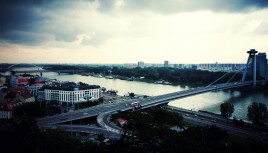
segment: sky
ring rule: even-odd
[[[112,64],[135,63],[142,61],[146,63],[163,63],[165,59],[172,63],[191,63],[195,64],[202,63],[245,63],[247,58],[246,50],[255,49],[260,52],[267,52],[268,48],[268,0],[0,0],[0,63],[37,63]]]

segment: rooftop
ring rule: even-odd
[[[78,90],[96,89],[100,88],[100,86],[98,85],[89,85],[84,83],[78,84],[77,84],[73,82],[67,82],[63,83],[59,82],[55,82],[52,84],[48,85],[44,85],[40,90],[42,91],[46,89],[55,90],[73,91]]]

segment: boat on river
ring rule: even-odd
[[[160,80],[153,83],[157,84],[170,85],[171,85],[173,84],[169,82],[164,80]]]

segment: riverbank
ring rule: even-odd
[[[160,80],[149,79],[145,78],[141,77],[143,78],[128,77],[115,75],[109,75],[105,76],[102,74],[96,74],[92,73],[94,74],[86,73],[88,74],[80,74],[78,75],[85,76],[90,76],[98,78],[115,79],[130,81],[145,82],[145,83],[160,84],[164,85],[179,86],[188,86],[192,88],[202,86],[206,86],[206,84],[200,82],[190,83],[186,83],[172,82],[166,81],[168,83],[166,83],[165,84],[165,80],[160,79]],[[163,81],[163,83],[157,83],[161,81],[162,81]]]
[[[124,80],[132,81],[136,80],[137,81],[150,82],[148,83],[156,82],[162,80],[164,80],[173,84],[174,85],[187,85],[194,86],[207,85],[216,80],[225,74],[227,73],[223,72],[214,72],[206,71],[191,69],[178,69],[169,67],[169,68],[158,67],[134,68],[128,69],[130,68],[116,67],[84,67],[83,70],[84,70],[83,75],[88,74],[92,76],[96,75],[100,74],[99,75],[103,77],[106,76],[111,76],[114,78],[116,78]],[[233,74],[228,74],[217,83],[221,83],[220,82],[224,83],[228,82],[231,77],[233,81],[237,81],[241,80],[242,74],[238,74],[233,77],[232,78]],[[148,80],[143,80],[146,79]]]

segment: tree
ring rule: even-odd
[[[226,103],[222,103],[220,106],[221,116],[227,118],[231,117],[231,116],[234,111],[234,105],[229,102],[224,102]]]
[[[107,90],[105,89],[107,88],[103,87],[100,89],[104,92]]]
[[[15,75],[17,73],[15,71],[11,71],[11,75]]]
[[[105,140],[105,136],[103,134],[99,134],[97,135],[97,139],[99,142],[103,142]]]
[[[249,120],[253,122],[252,123],[259,126],[261,124],[266,120],[268,114],[266,105],[261,103],[257,103],[255,102],[249,106],[248,107],[248,111],[247,115]]]
[[[135,95],[132,91],[130,94],[129,92],[129,97],[133,98]]]

